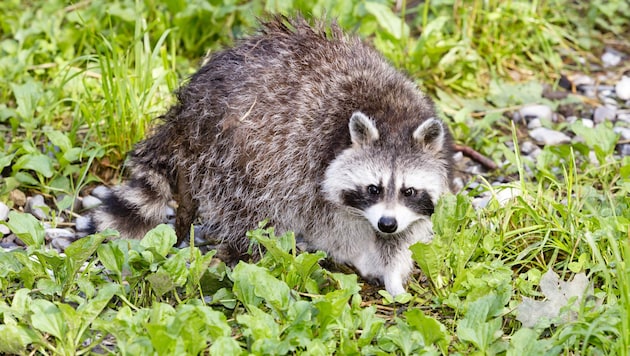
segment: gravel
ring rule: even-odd
[[[539,143],[545,145],[557,145],[569,143],[571,142],[571,138],[562,132],[542,127],[529,131],[529,136]]]

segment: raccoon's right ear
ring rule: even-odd
[[[379,139],[379,133],[374,123],[371,119],[361,112],[357,111],[358,112],[354,112],[349,121],[349,128],[351,139],[353,146],[358,147],[362,147],[370,144],[375,141]]]
[[[418,126],[418,127],[413,133],[414,140],[426,150],[433,152],[441,151],[443,148],[445,137],[445,130],[442,123],[433,117],[428,119]]]

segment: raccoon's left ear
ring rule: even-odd
[[[429,118],[421,124],[418,127],[413,133],[414,140],[422,147],[426,150],[433,152],[441,151],[443,147],[445,136],[445,131],[442,123],[438,120],[434,118]]]
[[[361,112],[357,110],[351,117],[349,121],[349,128],[351,139],[353,146],[358,147],[362,147],[367,145],[379,139],[379,133],[374,123],[371,119]]]

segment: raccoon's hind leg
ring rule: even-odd
[[[184,172],[181,169],[177,174],[177,178],[176,201],[178,202],[178,206],[176,214],[175,228],[178,239],[177,240],[178,247],[183,242],[190,238],[190,229],[197,215],[198,205],[198,201],[194,199],[189,181]]]
[[[141,238],[151,229],[161,223],[166,221],[166,211],[168,202],[173,198],[168,178],[156,171],[143,165],[136,165],[132,160],[129,166],[131,172],[130,179],[122,185],[114,188],[109,196],[105,198],[102,205],[91,214],[94,231],[101,231],[108,228],[118,230],[123,238]]]

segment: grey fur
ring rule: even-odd
[[[363,276],[381,280],[392,295],[404,292],[403,284],[411,271],[412,262],[408,246],[417,241],[430,241],[432,236],[430,214],[440,194],[448,190],[451,171],[451,140],[447,129],[436,119],[433,104],[409,79],[394,69],[376,51],[355,37],[344,35],[338,26],[319,22],[312,26],[304,19],[276,17],[263,24],[261,31],[232,48],[211,55],[204,65],[177,93],[178,103],[165,114],[163,122],[151,136],[138,144],[130,156],[130,181],[116,189],[93,219],[97,229],[112,227],[119,229],[123,237],[139,237],[163,219],[162,212],[172,197],[179,199],[177,234],[185,234],[195,214],[201,220],[205,231],[219,242],[219,255],[228,262],[235,262],[246,254],[248,243],[245,233],[266,218],[280,232],[291,230],[302,236],[311,249],[322,249],[339,262],[353,264]],[[366,218],[365,211],[344,205],[342,194],[352,188],[359,199],[371,176],[390,182],[376,210],[407,214],[409,223],[403,230],[390,234],[381,233]],[[412,184],[428,201],[418,203],[418,214],[403,205],[399,190]],[[361,177],[354,173],[368,172]]]

